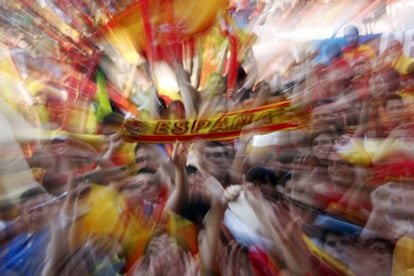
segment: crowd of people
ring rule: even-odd
[[[203,118],[237,109],[247,110],[286,100],[292,108],[307,110],[309,114],[307,123],[297,128],[277,131],[277,142],[265,145],[253,141],[262,134],[249,131],[250,124],[245,126],[237,139],[222,141],[197,140],[172,144],[133,143],[122,139],[122,129],[125,118],[121,112],[110,113],[102,122],[100,144],[92,145],[80,135],[61,135],[39,143],[28,162],[40,184],[23,192],[17,200],[3,201],[0,210],[0,275],[368,275],[411,275],[414,270],[414,216],[412,208],[414,169],[412,140],[414,128],[411,119],[413,114],[414,66],[403,56],[401,42],[393,41],[382,55],[366,44],[360,44],[358,29],[352,26],[345,28],[346,48],[332,45],[326,49],[330,58],[328,63],[314,64],[305,60],[292,65],[289,82],[275,90],[266,79],[251,87],[244,85],[250,75],[240,70],[233,99],[226,96],[226,79],[219,74],[211,76],[207,89],[199,91],[191,85],[189,76],[182,66],[175,64],[182,99],[170,102],[154,101],[153,119],[176,120]],[[295,66],[306,72],[303,79],[295,79]]]

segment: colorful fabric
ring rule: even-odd
[[[112,108],[110,102],[106,85],[106,81],[103,73],[99,69],[96,74],[97,89],[96,92],[97,101],[99,105],[96,114],[97,112],[97,119],[100,123],[101,122],[105,116],[111,113],[112,113]]]
[[[0,259],[0,275],[21,275],[36,276],[42,274],[42,270],[46,262],[46,249],[50,239],[50,232],[48,228],[33,234],[23,233],[15,237],[8,246],[8,251],[7,255]]]
[[[362,44],[355,48],[351,48],[347,46],[346,46],[342,49],[343,53],[343,58],[349,61],[350,64],[353,64],[353,62],[362,56],[364,56],[370,59],[370,60],[374,60],[377,56],[375,50],[370,46],[366,44]]]
[[[404,236],[398,240],[395,246],[393,257],[392,270],[392,276],[406,276],[414,274],[414,239],[408,236]]]
[[[103,29],[105,37],[123,56],[129,63],[134,64],[139,60],[139,53],[143,53],[151,61],[168,60],[172,58],[179,58],[180,51],[176,51],[184,43],[196,35],[206,31],[215,21],[218,15],[226,9],[228,2],[220,0],[203,1],[185,0],[164,0],[150,1],[146,0],[137,2],[124,11],[115,16]]]
[[[249,257],[252,269],[255,276],[273,276],[280,275],[278,267],[277,267],[269,257],[267,253],[263,249],[258,247],[253,246],[249,248]]]
[[[352,275],[345,265],[325,252],[314,243],[312,241],[309,237],[304,234],[303,233],[302,237],[306,245],[310,252],[310,258],[312,263],[313,275],[324,275],[329,276],[338,275]]]
[[[257,108],[245,110],[240,110],[223,114],[219,114],[206,118],[191,120],[145,120],[147,121],[131,120],[127,121],[123,130],[123,137],[129,141],[148,143],[174,143],[178,140],[183,141],[191,141],[197,138],[208,140],[228,140],[238,138],[243,127],[257,121],[261,123],[258,127],[250,129],[250,131],[264,133],[285,129],[292,129],[302,126],[304,119],[308,115],[301,111],[293,109],[289,105],[288,101],[272,104]]]

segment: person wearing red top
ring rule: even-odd
[[[160,218],[168,196],[168,191],[166,186],[162,184],[160,176],[155,169],[147,168],[143,168],[138,171],[136,176],[132,177],[131,181],[121,188],[121,192],[125,194],[128,209],[134,213],[135,213],[138,218],[145,220],[151,219],[155,224]]]
[[[361,168],[357,168],[341,158],[339,154],[333,151],[329,155],[328,159],[329,159],[327,172],[329,177],[327,182],[320,184],[314,186],[314,198],[320,203],[324,205],[327,212],[347,219],[357,224],[362,224],[366,222],[371,208],[369,197],[370,191],[364,181],[364,172]]]

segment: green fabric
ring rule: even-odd
[[[112,109],[109,98],[106,85],[106,81],[103,72],[98,69],[96,75],[97,90],[96,93],[98,107],[97,108],[96,119],[97,117],[98,122],[102,122],[103,118],[107,115],[111,113],[112,113]]]

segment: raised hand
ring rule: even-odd
[[[187,155],[187,151],[183,145],[178,141],[177,140],[174,146],[172,154],[170,159],[173,164],[177,167],[179,167],[181,168],[186,166]]]

